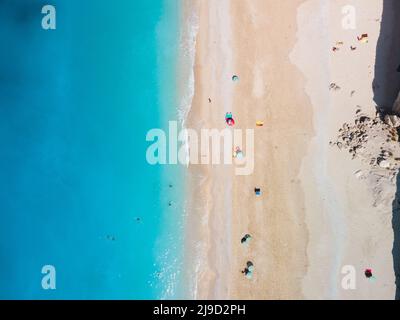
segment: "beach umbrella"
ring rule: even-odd
[[[235,120],[234,120],[231,112],[227,112],[225,116],[226,123],[230,126],[234,126],[235,124]]]
[[[241,243],[244,244],[248,243],[251,239],[251,236],[248,234],[247,234],[241,239]]]
[[[365,275],[368,279],[373,277],[372,269],[366,269],[365,271]]]

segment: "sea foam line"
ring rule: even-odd
[[[178,109],[178,116],[182,129],[186,129],[186,122],[192,107],[193,100],[195,93],[195,68],[196,54],[197,38],[199,30],[199,2],[193,0],[189,5],[183,4],[184,7],[181,27],[179,55],[180,53],[180,63],[181,69],[179,70],[180,74],[180,97]],[[202,243],[197,243],[195,252],[190,261],[184,261],[189,264],[188,268],[195,273],[186,279],[189,283],[185,285],[191,298],[196,299],[196,294],[198,290],[198,276],[201,269],[201,261]],[[185,150],[187,168],[189,165],[190,153],[188,137],[186,132],[183,143]],[[186,220],[190,211],[190,203],[184,202],[184,219]]]

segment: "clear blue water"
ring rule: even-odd
[[[178,47],[179,11],[178,1],[160,0],[60,0],[52,1],[57,10],[57,30],[46,31],[41,28],[41,7],[48,2],[36,0],[2,0],[0,4],[0,37],[2,41],[0,56],[0,298],[39,299],[144,299],[176,296],[179,285],[175,264],[179,264],[180,250],[179,221],[181,217],[181,191],[179,169],[147,165],[145,156],[148,145],[144,138],[148,129],[166,126],[165,114],[174,115],[176,51]],[[56,290],[43,290],[41,286],[41,267],[48,264],[56,267]],[[172,198],[173,206],[167,206]]]

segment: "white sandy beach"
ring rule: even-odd
[[[391,223],[392,208],[390,201],[388,206],[376,209],[373,205],[373,195],[364,182],[357,179],[354,174],[357,170],[366,168],[358,161],[351,161],[349,155],[329,147],[327,143],[332,138],[343,123],[352,121],[358,105],[367,114],[374,115],[376,105],[373,100],[372,84],[374,77],[375,51],[380,29],[380,20],[382,12],[382,1],[368,1],[368,5],[363,1],[306,1],[298,10],[298,41],[290,57],[306,77],[305,89],[311,101],[313,109],[313,124],[315,135],[311,141],[302,166],[301,175],[302,187],[305,192],[306,210],[306,223],[309,230],[309,244],[307,252],[309,263],[307,274],[303,281],[303,292],[307,298],[342,298],[367,299],[394,298],[394,277],[392,256],[393,234]],[[346,265],[353,265],[357,271],[357,290],[342,290],[341,285],[341,268]],[[341,8],[350,4],[356,8],[357,26],[356,30],[346,30],[342,28],[341,22],[343,18]],[[379,275],[379,280],[373,283],[366,281],[362,271],[369,267],[373,268]],[[326,49],[333,46],[339,41],[344,43],[342,50],[333,54]],[[357,36],[368,32],[370,43],[362,44],[357,42]],[[342,88],[339,92],[330,92],[327,84],[335,82]],[[311,60],[319,64],[318,68],[306,62]],[[350,51],[349,46],[358,47],[355,51]],[[392,192],[394,200],[394,187]]]
[[[396,191],[394,186],[387,189],[387,199],[376,205],[372,187],[354,175],[360,169],[367,170],[366,165],[329,145],[344,122],[353,122],[355,112],[360,106],[364,113],[374,115],[376,106],[372,86],[374,75],[375,55],[382,13],[382,0],[200,0],[189,7],[199,15],[199,28],[196,40],[195,83],[194,99],[187,123],[188,128],[225,128],[224,114],[233,111],[239,129],[253,128],[255,132],[255,170],[251,176],[235,176],[234,167],[223,165],[210,166],[191,165],[189,169],[190,202],[188,223],[187,254],[197,263],[186,270],[193,283],[193,298],[206,299],[393,299],[395,295],[395,280],[392,255],[393,239],[391,202]],[[354,31],[342,28],[342,8],[349,4],[356,8],[357,27]],[[344,290],[342,286],[342,267],[352,265],[357,272],[356,290]],[[241,272],[248,260],[254,263],[255,271],[252,280],[246,279]],[[375,281],[367,280],[363,273],[366,268],[374,269]],[[252,236],[251,244],[244,246],[239,242],[245,233]],[[365,33],[369,35],[369,43],[358,43],[357,36]],[[254,197],[255,186],[263,190],[262,197]],[[329,89],[331,82],[342,88],[336,92]],[[266,122],[262,128],[254,126],[257,119]],[[236,84],[230,80],[235,73],[241,78]],[[343,42],[337,52],[331,51],[337,42]]]

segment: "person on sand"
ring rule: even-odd
[[[249,242],[250,239],[251,241],[251,236],[248,234],[246,234],[241,240],[241,244],[244,244]]]
[[[372,269],[367,269],[366,268],[365,273],[366,278],[370,279],[371,278],[373,277]]]
[[[242,159],[243,157],[243,153],[241,149],[239,148],[241,147],[236,147],[234,151],[233,156],[235,158]]]
[[[243,273],[246,277],[250,272],[251,271],[247,268],[246,268],[240,272],[242,272],[242,275]]]
[[[234,120],[231,112],[227,112],[225,118],[226,123],[230,126],[233,126],[235,124],[235,120]]]
[[[252,279],[253,274],[254,270],[254,266],[252,262],[250,261],[247,262],[247,267],[242,271],[242,275],[243,273],[248,279]]]

